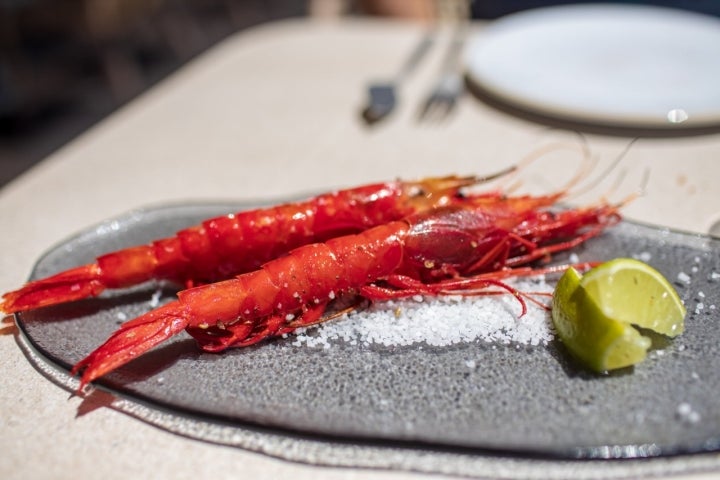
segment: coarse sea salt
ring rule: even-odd
[[[153,294],[148,302],[148,305],[152,308],[157,308],[160,304],[160,299],[162,295],[162,290],[158,289],[153,293]]]
[[[683,402],[678,405],[676,412],[677,416],[683,421],[692,424],[696,424],[701,420],[701,416],[688,402]]]
[[[646,262],[646,263],[650,261],[652,257],[651,253],[646,251],[643,251],[638,254],[634,255],[634,257],[641,261]]]
[[[330,322],[296,331],[293,345],[320,348],[331,348],[334,344],[398,346],[421,344],[438,347],[478,341],[495,344],[545,345],[554,338],[551,318],[547,310],[527,300],[527,313],[522,316],[520,302],[510,293],[484,296],[466,297],[456,295],[376,302],[366,310],[350,313]],[[542,279],[527,279],[511,284],[519,291],[533,293],[552,293],[553,287]],[[537,297],[546,303],[547,297]]]

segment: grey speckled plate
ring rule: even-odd
[[[557,342],[535,347],[473,343],[444,347],[387,347],[338,344],[329,349],[292,346],[292,339],[282,339],[217,355],[201,353],[189,336],[183,334],[97,382],[120,398],[167,418],[266,433],[274,438],[305,438],[315,442],[382,447],[549,459],[652,457],[717,451],[720,444],[720,355],[718,322],[720,302],[720,240],[625,222],[575,252],[583,260],[601,260],[642,254],[671,280],[684,271],[691,281],[675,283],[688,309],[685,334],[673,341],[658,341],[648,360],[635,368],[600,377],[577,368]],[[65,370],[103,342],[125,317],[131,318],[147,310],[158,285],[148,284],[84,301],[22,313],[16,319],[34,357]],[[169,206],[133,212],[89,229],[55,247],[38,262],[31,276],[35,279],[91,260],[98,254],[170,234],[201,219],[250,206],[226,205]],[[175,420],[158,422],[183,434],[203,438],[202,428],[184,431]],[[165,287],[163,297],[174,293]],[[466,367],[471,359],[478,368]]]

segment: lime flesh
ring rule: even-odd
[[[618,259],[601,265],[582,276],[573,268],[568,269],[557,284],[552,303],[552,319],[559,337],[570,352],[588,367],[598,372],[602,372],[631,366],[645,359],[651,340],[634,328],[633,324],[668,335],[674,336],[682,332],[685,309],[675,291],[663,276],[645,264],[631,259]]]
[[[580,284],[601,309],[606,316],[669,336],[673,337],[682,333],[684,327],[685,307],[672,285],[656,270],[641,261],[628,258],[620,258],[605,263],[590,271],[582,277]]]

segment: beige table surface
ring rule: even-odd
[[[577,136],[507,115],[467,96],[450,122],[437,125],[419,125],[414,117],[421,96],[430,86],[441,60],[442,48],[436,47],[402,91],[402,104],[394,116],[377,129],[367,129],[357,120],[367,81],[393,72],[424,31],[419,25],[377,22],[323,23],[292,21],[263,26],[232,37],[54,154],[0,192],[0,292],[22,284],[39,255],[64,238],[99,221],[139,207],[182,201],[226,199],[248,200],[269,199],[378,180],[448,173],[489,173],[516,162],[541,145],[578,146]],[[81,400],[49,381],[31,366],[16,343],[14,327],[5,327],[0,339],[3,373],[0,392],[0,478],[8,479],[47,478],[322,478],[403,479],[432,477],[408,472],[316,467],[180,437],[105,407],[78,412]],[[618,169],[605,177],[610,184],[621,178],[619,190],[602,184],[578,199],[606,194],[617,200],[640,187],[645,171],[650,173],[644,195],[624,209],[630,218],[695,232],[706,232],[720,217],[720,135],[643,139],[634,144]],[[523,188],[546,191],[563,183],[578,163],[578,148],[570,148],[546,155],[521,174]],[[591,135],[586,137],[592,155],[607,165],[625,149],[629,138]],[[713,478],[712,471],[697,477]]]

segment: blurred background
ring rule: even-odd
[[[233,33],[267,22],[297,17],[379,16],[420,19],[431,19],[443,3],[468,0],[0,0],[0,188],[37,162],[210,47]],[[471,4],[474,18],[494,18],[519,10],[552,4],[579,3],[566,0],[476,0]],[[712,13],[720,12],[720,0],[689,0],[684,2],[656,0],[628,2],[672,5]]]

